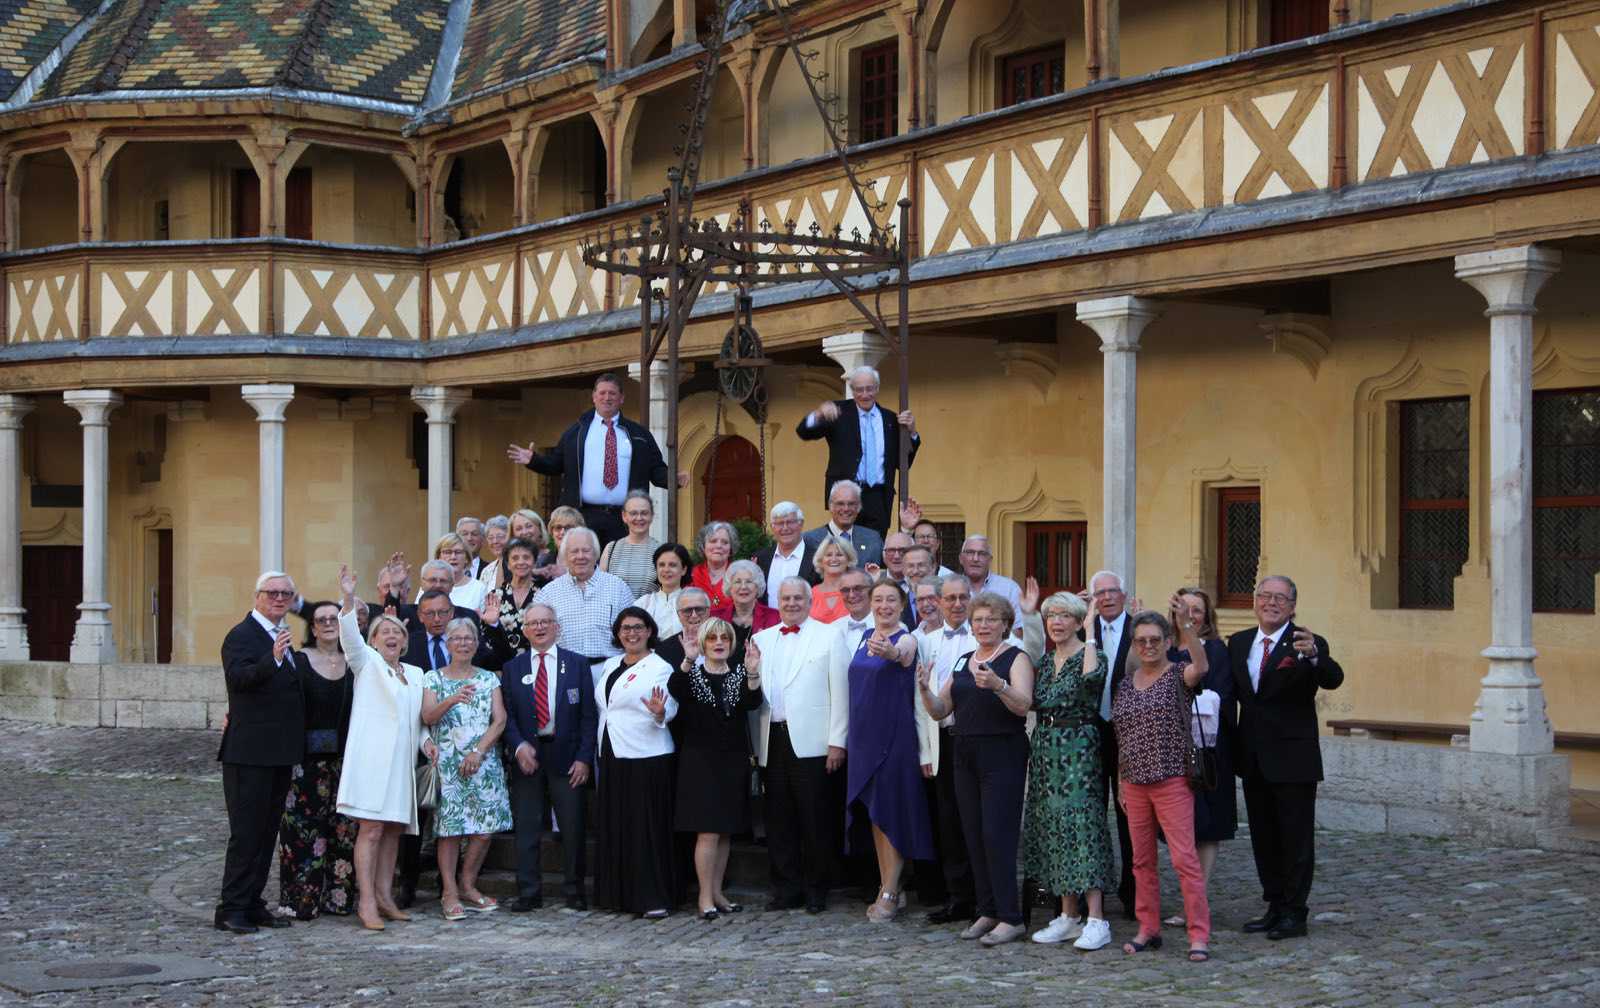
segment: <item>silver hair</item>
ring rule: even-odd
[[[1125,592],[1125,585],[1121,576],[1114,571],[1106,570],[1095,571],[1087,583],[1091,587],[1095,581],[1102,577],[1109,577],[1115,580],[1117,590]]]
[[[792,501],[782,501],[772,507],[769,513],[769,522],[792,515],[803,524],[805,518],[802,509]]]
[[[959,582],[965,590],[970,594],[972,588],[971,581],[964,574],[956,573],[952,573],[939,579],[939,584],[941,595],[944,584],[952,582]]]
[[[705,549],[705,544],[708,538],[717,531],[725,531],[730,539],[730,557],[737,554],[740,546],[740,539],[736,529],[730,523],[723,521],[710,521],[700,529],[697,538],[697,545],[700,552],[704,557]]]
[[[419,570],[419,578],[425,576],[429,571],[434,569],[443,570],[449,573],[453,582],[455,575],[454,570],[449,563],[438,559],[433,559],[424,563]]]
[[[828,502],[831,507],[834,494],[840,487],[846,487],[854,490],[859,498],[861,494],[861,488],[859,484],[853,480],[847,479],[841,479],[832,484],[829,489],[828,498]]]
[[[587,538],[595,555],[596,562],[598,563],[600,548],[598,537],[594,531],[584,526],[579,526],[567,531],[562,540],[558,553],[558,560],[565,565],[575,534],[581,533],[580,538]]]
[[[847,376],[847,383],[858,376],[866,376],[870,378],[875,386],[881,386],[881,379],[879,373],[875,368],[868,365],[861,365],[852,369]]]
[[[804,579],[797,576],[787,576],[780,583],[780,594],[782,589],[791,585],[799,585],[805,590],[805,594],[808,606],[812,597],[813,586]]]
[[[649,492],[643,489],[636,488],[629,491],[626,496],[622,507],[626,507],[628,501],[635,499],[640,499],[646,502],[650,507],[653,514],[654,512],[654,501]]]
[[[456,531],[459,532],[461,527],[464,523],[471,522],[479,525],[481,530],[484,524],[480,519],[470,516],[463,516],[458,518],[455,524]]]
[[[1255,587],[1258,594],[1268,581],[1281,581],[1288,585],[1291,601],[1297,601],[1297,588],[1293,580],[1286,576],[1273,574],[1262,578]]]
[[[471,631],[474,641],[474,650],[481,640],[477,623],[472,619],[465,617],[458,617],[449,621],[445,629],[444,635],[447,640],[458,628],[463,627]]]
[[[678,593],[678,604],[681,604],[685,595],[690,594],[698,595],[709,607],[710,599],[708,593],[697,587],[687,586],[680,589]]]
[[[1085,600],[1074,593],[1066,592],[1057,592],[1046,598],[1039,606],[1039,613],[1041,617],[1049,615],[1048,610],[1056,609],[1068,616],[1082,623],[1088,614],[1088,604]]]
[[[255,591],[258,592],[265,590],[265,586],[268,581],[279,578],[287,579],[290,583],[291,591],[295,590],[293,580],[287,573],[280,571],[265,571],[260,574],[255,585]]]
[[[731,562],[724,576],[724,586],[737,572],[748,571],[753,577],[758,602],[766,590],[766,578],[759,565],[748,559],[742,559]]]
[[[496,528],[504,530],[509,533],[509,517],[503,514],[499,514],[487,519],[483,524],[486,531],[491,528]]]

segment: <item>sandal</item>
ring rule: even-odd
[[[883,891],[877,900],[867,908],[866,914],[869,919],[875,922],[887,922],[892,920],[898,915],[902,897],[901,894],[887,891]],[[885,910],[883,905],[884,901],[888,901],[889,907]]]
[[[1188,961],[1192,963],[1201,963],[1208,962],[1210,958],[1209,950],[1204,948],[1191,948],[1188,953]]]
[[[1143,942],[1132,940],[1124,944],[1123,949],[1126,954],[1130,954],[1159,949],[1162,944],[1162,938],[1159,934],[1148,938]]]
[[[467,915],[462,903],[458,900],[451,902],[442,904],[441,907],[444,919],[448,921],[459,921],[465,919]]]
[[[464,908],[474,912],[491,912],[498,908],[497,900],[480,894],[476,896],[468,895],[463,901]]]

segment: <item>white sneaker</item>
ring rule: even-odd
[[[1081,935],[1074,943],[1075,948],[1087,951],[1103,948],[1111,942],[1111,932],[1108,922],[1102,919],[1090,918],[1082,928]]]
[[[1062,914],[1057,917],[1047,926],[1032,935],[1032,941],[1040,943],[1057,943],[1078,937],[1083,931],[1082,925],[1076,918]]]

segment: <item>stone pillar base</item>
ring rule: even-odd
[[[28,661],[30,655],[28,638],[24,618],[24,610],[17,608],[0,608],[0,661]]]
[[[1316,823],[1324,828],[1362,832],[1447,837],[1472,837],[1497,846],[1533,847],[1541,845],[1540,833],[1568,825],[1571,799],[1570,762],[1566,756],[1550,754],[1520,756],[1471,751],[1463,748],[1326,736],[1321,741],[1326,780],[1319,788]]]
[[[69,653],[69,659],[72,663],[93,664],[113,663],[117,661],[117,652],[112,625],[107,618],[110,608],[109,604],[92,604],[86,603],[79,606],[80,611]]]

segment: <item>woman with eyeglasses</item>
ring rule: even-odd
[[[700,917],[708,921],[743,908],[727,899],[722,888],[733,834],[750,830],[749,801],[751,754],[748,714],[759,709],[762,702],[759,673],[732,661],[736,640],[734,626],[714,616],[702,622],[697,632],[698,658],[672,674],[667,689],[679,707],[674,722],[679,738],[675,817],[675,830],[695,835],[693,859],[697,879]]]
[[[1061,914],[1033,936],[1034,942],[1051,943],[1073,940],[1076,948],[1095,951],[1112,940],[1102,904],[1103,891],[1115,883],[1105,795],[1101,782],[1098,710],[1106,673],[1092,637],[1082,642],[1078,636],[1089,610],[1085,599],[1061,591],[1048,597],[1039,608],[1049,645],[1041,659],[1033,696],[1036,723],[1031,742],[1027,805],[1023,827],[1023,858],[1028,876],[1061,898]],[[1079,923],[1079,896],[1087,903],[1088,922]]]
[[[452,604],[475,610],[479,609],[488,590],[487,586],[470,576],[470,561],[469,552],[464,540],[459,534],[451,532],[439,538],[433,552],[433,559],[443,561],[450,566],[454,581],[449,591]]]
[[[1112,699],[1112,723],[1118,739],[1119,802],[1126,814],[1132,841],[1138,934],[1122,947],[1129,955],[1161,947],[1160,884],[1157,865],[1157,829],[1164,835],[1182,889],[1191,963],[1209,961],[1209,912],[1205,882],[1194,842],[1194,795],[1188,779],[1193,695],[1208,671],[1207,656],[1194,622],[1186,617],[1180,622],[1181,644],[1193,663],[1169,659],[1174,634],[1167,618],[1147,609],[1130,617],[1126,632],[1132,635],[1127,670]],[[1188,610],[1176,593],[1171,608],[1187,616]]]
[[[976,939],[988,947],[1014,941],[1025,933],[1016,871],[1029,745],[1023,726],[1033,701],[1034,673],[1033,663],[1009,638],[1015,615],[1011,602],[997,593],[983,592],[972,601],[969,620],[976,643],[975,650],[958,658],[938,696],[930,690],[930,668],[924,663],[918,667],[918,687],[926,711],[935,722],[955,713],[954,783],[963,832],[971,859],[980,917],[961,933],[962,939]]]
[[[655,589],[656,576],[652,558],[661,543],[650,535],[650,527],[654,518],[654,506],[650,495],[643,490],[636,489],[629,492],[622,508],[622,518],[629,531],[625,537],[607,544],[600,558],[600,568],[621,578],[633,592],[636,599],[643,597]]]
[[[691,583],[706,592],[713,608],[727,604],[729,600],[725,590],[724,582],[730,565],[739,550],[739,538],[737,532],[730,523],[723,521],[711,521],[699,531],[699,549],[703,561],[692,570]]]
[[[523,618],[538,590],[533,574],[537,548],[535,542],[514,538],[503,548],[501,560],[509,575],[504,584],[493,592],[494,598],[486,603],[496,610],[490,613],[495,623],[504,633],[506,642],[517,655],[528,651],[528,643],[522,631]]]
[[[649,920],[665,918],[676,903],[673,820],[674,792],[674,740],[668,726],[678,711],[678,703],[667,690],[673,669],[654,652],[658,643],[656,623],[643,608],[632,606],[623,609],[612,624],[613,643],[622,653],[604,661],[595,698],[598,711],[597,823],[595,893],[598,906],[638,914]]]
[[[657,626],[659,635],[663,640],[677,633],[682,629],[676,610],[678,595],[692,566],[689,553],[683,545],[676,543],[665,543],[655,548],[652,558],[655,575],[656,589],[637,600],[637,604],[651,615]]]
[[[339,643],[339,604],[328,601],[306,604],[301,611],[310,615],[310,624],[302,650],[292,651],[306,704],[306,757],[292,770],[290,790],[279,831],[280,912],[291,912],[298,920],[309,920],[321,914],[349,915],[355,894],[354,850],[357,828],[355,821],[337,811],[336,801],[353,700],[353,680]]]
[[[509,517],[505,515],[495,515],[484,521],[484,542],[490,553],[492,559],[480,566],[478,579],[491,590],[498,588],[501,581],[501,563],[505,546],[511,537],[509,531]]]
[[[724,583],[729,602],[725,605],[712,607],[711,615],[724,620],[740,628],[746,637],[781,621],[777,610],[763,601],[766,591],[766,580],[760,566],[751,560],[736,560],[729,566]]]
[[[512,828],[509,791],[497,744],[507,722],[497,674],[471,664],[480,642],[475,624],[468,618],[454,618],[446,627],[445,638],[450,660],[445,666],[425,673],[421,720],[432,727],[439,754],[438,765],[440,792],[435,818],[443,917],[452,921],[463,919],[467,911],[488,912],[497,909],[497,901],[479,892],[476,882],[494,833]],[[464,856],[461,838],[467,838]]]

